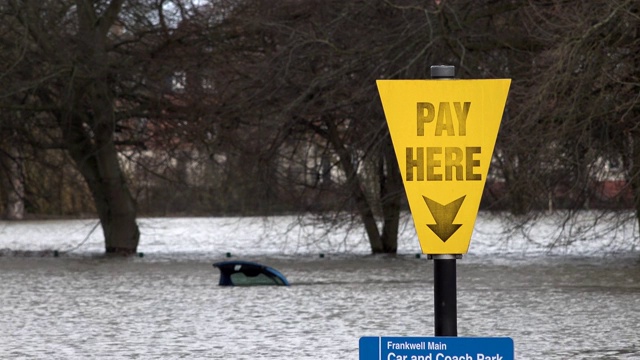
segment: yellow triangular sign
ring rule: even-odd
[[[423,254],[463,254],[467,253],[491,159],[510,85],[511,79],[490,80],[378,80],[377,84],[397,158]]]

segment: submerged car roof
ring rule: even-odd
[[[219,285],[225,286],[250,285],[280,285],[289,286],[290,284],[284,275],[272,267],[254,262],[237,260],[213,263],[213,266],[220,269],[220,276]],[[273,284],[258,282],[252,282],[251,279],[258,279],[261,275],[273,280]],[[236,278],[237,278],[236,274],[242,274],[244,280],[241,284]]]

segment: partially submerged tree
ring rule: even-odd
[[[471,4],[467,1],[418,2],[304,1],[279,2],[278,6],[260,0],[245,2],[232,17],[244,32],[240,39],[254,48],[253,57],[247,63],[244,91],[252,93],[250,106],[260,109],[259,120],[282,130],[273,139],[272,148],[305,148],[301,143],[313,143],[331,164],[327,168],[339,168],[344,177],[340,187],[332,184],[333,194],[346,194],[347,211],[356,210],[374,252],[395,252],[394,226],[402,199],[397,171],[375,87],[377,78],[427,79],[429,65],[442,63],[456,65],[460,78],[486,78],[509,77],[514,79],[496,151],[496,166],[492,174],[504,182],[506,191],[500,198],[513,213],[522,214],[553,208],[584,208],[594,196],[594,177],[601,159],[620,156],[628,166],[631,184],[637,178],[633,153],[637,106],[637,3],[625,0],[594,4],[575,1],[543,3],[502,1]],[[382,176],[369,177],[361,165],[379,162]],[[321,188],[312,182],[306,185]],[[372,188],[384,189],[385,194]]]
[[[504,77],[508,63],[504,49],[522,47],[525,52],[525,42],[510,30],[509,16],[524,6],[524,4],[494,3],[470,6],[465,1],[433,3],[416,2],[306,1],[286,1],[274,6],[271,2],[251,1],[233,17],[248,34],[242,39],[255,38],[254,46],[261,49],[248,71],[246,91],[254,92],[252,105],[261,109],[261,115],[284,130],[274,140],[273,147],[305,148],[301,144],[310,142],[320,149],[317,154],[329,154],[330,169],[338,168],[343,177],[328,187],[319,187],[321,181],[306,183],[310,187],[333,191],[331,199],[340,194],[345,196],[341,202],[347,213],[356,212],[368,238],[373,253],[396,253],[397,247],[398,225],[404,197],[400,175],[375,86],[376,79],[428,79],[430,65],[445,63],[456,65],[462,77]],[[316,173],[323,174],[325,169],[316,169]]]
[[[197,127],[204,113],[202,109],[204,94],[185,96],[175,91],[182,74],[199,66],[196,49],[205,50],[214,20],[200,19],[194,28],[177,28],[187,18],[197,16],[194,5],[187,1],[140,1],[110,0],[98,1],[80,0],[35,2],[6,0],[0,4],[2,57],[0,73],[9,82],[2,90],[0,105],[5,113],[20,114],[21,123],[15,129],[27,145],[42,149],[64,149],[73,161],[91,193],[103,229],[106,253],[132,254],[136,252],[140,235],[136,219],[138,209],[121,164],[125,155],[135,162],[132,152],[149,147],[158,152],[180,149],[180,143],[189,144],[188,134],[197,133],[183,129]]]
[[[97,3],[79,0],[74,2],[29,2],[9,1],[4,17],[14,28],[13,36],[6,38],[19,50],[20,57],[14,59],[13,68],[4,68],[17,82],[11,89],[11,95],[22,98],[23,112],[28,113],[27,123],[39,122],[52,128],[55,123],[57,135],[52,137],[58,144],[52,144],[66,149],[84,178],[92,194],[105,236],[105,249],[107,253],[135,254],[140,235],[136,221],[136,205],[128,189],[119,161],[114,137],[116,132],[116,89],[114,85],[118,72],[114,69],[113,42],[109,33],[116,23],[124,1],[119,0]]]

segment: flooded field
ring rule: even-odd
[[[359,338],[363,336],[433,336],[433,262],[416,255],[421,251],[410,219],[402,225],[397,256],[371,256],[365,235],[356,228],[323,228],[313,221],[291,217],[265,218],[140,218],[140,257],[105,259],[101,230],[96,219],[0,222],[0,359],[177,359],[358,359]],[[621,223],[600,217],[596,227],[591,225],[598,214],[586,212],[571,224],[556,216],[541,217],[536,223],[512,231],[502,215],[479,213],[468,254],[458,262],[458,336],[506,336],[514,339],[516,359],[640,359],[640,256],[636,222]],[[217,286],[219,272],[211,264],[226,258],[258,261],[279,269],[293,285],[289,287],[224,288]]]
[[[227,288],[217,286],[218,272],[211,264],[224,258],[208,258],[207,254],[175,255],[155,255],[126,259],[104,259],[99,256],[82,254],[57,257],[0,257],[0,358],[84,359],[89,358],[171,359],[178,358],[237,359],[358,359],[358,339],[362,336],[433,336],[433,265],[431,261],[406,254],[393,257],[355,255],[248,257],[243,259],[262,262],[281,270],[292,283],[292,287],[271,287]],[[516,359],[640,359],[640,264],[635,257],[581,257],[557,256],[532,258],[477,255],[458,260],[458,336],[506,336],[514,338]]]

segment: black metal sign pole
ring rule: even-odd
[[[456,281],[456,255],[431,255],[434,262],[434,312],[435,336],[457,336],[457,304]]]
[[[457,319],[456,266],[456,259],[461,257],[461,255],[429,255],[429,258],[434,260],[434,314],[435,336],[457,336]],[[450,65],[435,65],[430,68],[432,79],[453,79],[455,76],[455,67]]]

